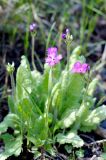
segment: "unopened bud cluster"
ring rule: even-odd
[[[10,75],[14,72],[15,68],[14,66],[14,62],[11,63],[13,64],[8,63],[6,67],[8,74]]]
[[[73,39],[73,37],[74,36],[70,35],[70,33],[69,29],[66,29],[65,33],[62,34],[62,38],[64,39],[66,44],[69,45],[70,45]]]

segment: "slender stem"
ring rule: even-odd
[[[36,54],[34,54],[42,70],[43,70],[43,65],[36,52],[34,53]]]
[[[51,101],[51,97],[52,83],[52,66],[49,73],[49,77],[48,88],[48,101],[46,107],[46,122],[47,128],[49,131],[48,120],[48,115],[50,108]]]
[[[16,98],[15,87],[15,82],[14,77],[12,72],[10,75],[11,82],[12,92],[12,97],[14,101],[15,102]],[[17,111],[16,104],[14,103],[14,111],[17,115]]]
[[[32,36],[32,52],[31,56],[33,69],[35,70],[36,68],[34,60],[34,45],[35,39],[33,35]]]
[[[35,39],[35,35],[32,35],[32,61],[33,69],[37,69],[36,68],[34,61],[34,55],[36,57],[37,61],[39,64],[42,70],[43,68],[43,66],[40,59],[39,58],[37,54],[34,50]]]
[[[49,77],[48,88],[48,94],[50,97],[52,86],[52,66],[49,73]]]
[[[11,82],[12,92],[12,97],[15,98],[15,83],[13,73],[10,75]]]
[[[67,71],[69,69],[69,65],[70,53],[70,45],[67,44]]]

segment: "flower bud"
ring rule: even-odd
[[[35,32],[37,27],[38,26],[34,23],[30,24],[29,28],[30,32]]]
[[[6,69],[9,75],[10,75],[14,72],[15,68],[14,66],[14,62],[11,63],[13,64],[8,63],[6,67]]]
[[[66,33],[62,33],[62,39],[64,39],[66,44],[69,45],[70,45],[73,39],[73,37],[74,36],[70,35],[70,32],[68,28],[67,28],[65,32]]]

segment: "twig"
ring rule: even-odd
[[[45,153],[44,154],[45,158],[50,158],[50,160],[54,160],[54,158]]]
[[[105,143],[106,141],[106,139],[102,140],[100,140],[90,143],[91,144],[85,143],[84,145],[89,147],[93,145],[98,144]]]
[[[91,159],[89,160],[95,160],[93,159],[97,160],[95,159],[96,157],[96,155],[93,155]]]
[[[86,143],[84,145],[89,147],[90,144],[92,144],[92,145],[95,144],[97,146],[97,144],[95,143],[95,140],[89,136],[88,135],[80,134],[82,136],[89,139],[92,141],[91,143],[88,144],[88,143]],[[92,143],[93,143],[93,144]]]

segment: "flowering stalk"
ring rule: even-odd
[[[69,69],[69,65],[70,53],[70,45],[67,44],[67,71]]]
[[[46,119],[47,126],[48,126],[48,114],[50,109],[51,99],[51,94],[53,82],[53,77],[52,73],[53,71],[51,66],[49,73],[49,77],[48,88],[48,99],[47,104],[46,108],[47,106],[46,111],[46,115],[47,121]],[[50,127],[48,127],[46,127],[48,128]]]
[[[35,35],[32,35],[32,64],[34,69],[36,69],[36,67],[34,61],[34,55],[36,57],[37,61],[39,64],[42,70],[43,68],[43,66],[38,56],[34,50],[35,37]]]
[[[32,52],[31,56],[33,69],[37,69],[36,68],[34,60],[34,46],[35,38],[33,34],[32,36]]]
[[[52,67],[50,68],[49,77],[48,89],[48,93],[50,96],[51,92],[53,83],[53,71]]]
[[[70,55],[70,51],[71,43],[73,39],[72,35],[70,35],[69,29],[66,29],[65,33],[62,34],[62,38],[64,39],[67,46],[67,71],[69,68],[69,63]]]
[[[13,72],[10,76],[12,88],[12,95],[14,98],[15,94],[15,83],[13,74]]]
[[[7,71],[10,76],[11,81],[12,93],[12,97],[15,98],[14,95],[15,97],[15,83],[13,74],[15,69],[14,66],[14,61],[12,64],[8,63],[7,67]]]
[[[46,109],[47,116],[50,108],[50,104],[51,100],[50,101],[51,97],[50,99],[51,95],[52,88],[53,82],[53,74],[52,76],[53,72],[52,74],[53,71],[51,66],[49,73],[48,86],[48,99]]]
[[[50,47],[52,48],[48,48],[47,53],[48,51],[48,54],[45,60],[46,62],[50,67],[49,75],[48,90],[48,100],[46,106],[46,121],[47,127],[49,130],[48,123],[48,114],[50,110],[51,100],[51,93],[53,85],[53,66],[54,66],[59,63],[62,58],[62,55],[58,55],[57,52],[58,51],[56,47]]]
[[[59,63],[62,58],[62,55],[58,55],[57,52],[58,51],[56,47],[50,47],[52,48],[48,48],[47,53],[48,51],[48,54],[45,60],[46,62],[50,67],[49,77],[48,88],[48,95],[47,110],[47,114],[48,114],[50,106],[51,100],[50,101],[51,97],[50,98],[51,93],[53,84],[53,72],[52,74],[53,70],[53,66],[54,66]]]
[[[36,30],[36,24],[34,23],[30,25],[30,30],[32,38],[32,51],[31,56],[33,69],[37,69],[36,68],[34,60],[34,56],[35,56],[41,68],[43,69],[43,66],[39,58],[34,50],[34,48],[35,44],[34,46],[35,42]]]
[[[87,96],[89,95],[87,95],[89,83],[89,81],[87,81],[85,82],[87,83],[86,90],[83,96],[83,100],[81,105],[77,113],[76,117],[76,121],[73,128],[71,129],[76,130],[78,130],[80,128],[81,122],[81,118],[83,118],[83,116],[89,109],[89,108],[91,105],[89,101],[87,101]],[[72,70],[70,71],[73,73],[85,75],[83,74],[87,73],[89,73],[87,72],[91,69],[90,68],[89,64],[85,63],[80,63],[78,60],[73,66]],[[83,76],[82,78],[84,78]]]

